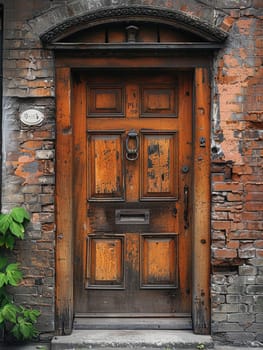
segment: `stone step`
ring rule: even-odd
[[[165,350],[186,349],[214,349],[214,343],[210,335],[195,335],[192,331],[170,330],[74,330],[71,335],[65,336],[57,336],[52,339],[51,346],[51,350],[60,350],[97,349],[109,350],[116,349],[120,350],[129,349],[144,349],[148,350],[161,349]]]
[[[133,317],[117,318],[119,317],[109,318],[99,317],[81,318],[75,317],[74,322],[74,330],[89,330],[93,329],[97,330],[101,329],[102,330],[144,330],[148,329],[155,330],[153,329],[162,330],[192,330],[192,321],[190,317],[179,317],[175,318],[165,317],[158,317],[153,318],[149,317],[145,318],[139,317]]]

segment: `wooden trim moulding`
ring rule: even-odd
[[[194,171],[193,190],[193,255],[193,287],[192,305],[193,327],[194,332],[198,334],[210,334],[210,97],[210,84],[208,70],[207,68],[196,68],[194,85],[195,89],[194,122],[194,142],[193,149],[194,153],[193,166]]]
[[[70,68],[56,68],[56,96],[57,100],[56,111],[56,126],[57,130],[56,141],[56,224],[57,228],[56,241],[56,300],[55,304],[56,310],[55,314],[56,324],[56,332],[61,335],[70,334],[72,330],[73,312],[73,231],[72,227],[73,223],[72,214],[72,138],[71,105],[71,72]]]

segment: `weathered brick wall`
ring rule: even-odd
[[[38,327],[41,332],[41,337],[45,338],[54,332],[54,304],[55,292],[54,281],[55,275],[54,252],[54,233],[55,229],[54,210],[54,190],[55,116],[54,89],[54,65],[52,53],[42,49],[38,34],[33,32],[28,24],[27,20],[50,5],[50,1],[28,2],[8,0],[4,2],[4,41],[3,64],[4,77],[3,86],[4,93],[3,108],[3,173],[2,196],[2,211],[6,211],[15,206],[23,205],[30,211],[31,221],[27,227],[25,239],[16,245],[15,253],[19,262],[21,262],[24,278],[20,286],[15,289],[15,301],[39,309],[41,313]],[[21,124],[19,117],[20,113],[29,108],[36,108],[44,113],[45,119],[42,125],[37,127],[26,127]]]
[[[251,343],[258,344],[263,342],[263,249],[263,169],[262,165],[263,147],[263,101],[262,97],[263,85],[263,5],[260,1],[248,2],[246,8],[230,8],[224,11],[227,15],[224,19],[223,27],[230,32],[226,47],[218,55],[214,64],[214,94],[213,137],[212,154],[214,160],[212,170],[212,282],[212,332],[217,339],[230,341],[236,343]]]
[[[16,245],[15,252],[22,267],[24,278],[20,286],[15,289],[15,301],[41,310],[40,325],[42,334],[54,332],[54,299],[55,295],[54,284],[55,271],[54,258],[54,184],[55,180],[54,175],[54,100],[49,98],[29,98],[25,99],[10,97],[4,99],[4,135],[3,139],[4,147],[2,196],[3,206],[2,211],[8,210],[15,206],[23,205],[29,210],[31,217],[31,222],[27,225],[25,241],[21,241]],[[46,118],[44,124],[38,128],[27,128],[21,125],[17,118],[21,111],[32,107],[44,111]]]
[[[4,5],[4,113],[3,117],[4,159],[2,200],[4,210],[20,204],[25,205],[31,213],[32,221],[28,228],[25,242],[20,242],[16,248],[16,253],[23,266],[25,278],[15,298],[30,305],[38,305],[42,312],[39,327],[44,336],[54,331],[54,244],[55,230],[54,207],[55,99],[54,92],[54,61],[52,52],[43,48],[39,35],[65,19],[101,8],[136,5],[158,6],[178,9],[199,17],[228,31],[229,36],[224,48],[215,54],[212,76],[212,133],[211,156],[213,162],[211,171],[212,187],[211,237],[212,241],[211,257],[212,261],[211,289],[212,309],[212,334],[216,339],[238,343],[263,343],[263,218],[262,203],[263,191],[262,148],[263,102],[262,98],[263,82],[262,78],[263,56],[263,5],[261,0],[155,0],[40,0],[24,2],[20,0],[0,1]],[[22,127],[18,116],[23,110],[33,107],[40,110],[46,115],[42,126],[30,128]]]

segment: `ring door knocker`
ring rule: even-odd
[[[126,159],[130,161],[134,161],[138,159],[139,141],[139,137],[137,132],[135,132],[137,131],[133,129],[129,131],[126,138]],[[130,148],[131,146],[132,143],[135,146],[132,148]]]

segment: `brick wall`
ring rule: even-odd
[[[3,141],[4,147],[2,197],[3,205],[2,210],[6,211],[15,206],[24,205],[31,214],[31,222],[27,225],[25,241],[21,241],[16,245],[15,252],[19,262],[21,262],[24,278],[20,286],[15,289],[15,301],[36,308],[42,312],[39,320],[42,337],[54,331],[54,300],[55,296],[54,283],[55,272],[54,257],[54,232],[55,228],[54,209],[54,141],[55,137],[54,128],[54,118],[55,112],[53,99],[47,98],[25,98],[9,97],[4,99],[4,120]],[[32,107],[44,111],[46,118],[42,126],[38,128],[33,128],[22,126],[18,117],[21,111]]]
[[[222,26],[230,32],[226,48],[219,53],[214,64],[214,100],[215,104],[214,113],[212,154],[213,158],[212,177],[212,280],[212,331],[216,339],[229,341],[237,344],[242,343],[251,343],[256,345],[263,342],[263,283],[262,275],[263,257],[263,204],[263,169],[262,165],[263,145],[263,102],[262,98],[263,70],[262,66],[263,60],[262,38],[263,34],[263,5],[258,2],[247,2],[247,7],[242,9],[234,8],[226,10],[227,15],[224,19]]]
[[[238,343],[263,344],[263,213],[262,209],[263,187],[263,169],[262,165],[263,147],[263,102],[262,98],[263,80],[263,6],[261,0],[180,0],[176,1],[166,0],[88,0],[84,1],[42,0],[27,3],[17,0],[0,1],[4,6],[4,62],[3,167],[2,209],[6,210],[15,205],[25,205],[31,213],[32,219],[27,231],[26,242],[18,243],[16,253],[23,266],[25,278],[16,295],[16,299],[30,305],[38,305],[42,313],[39,323],[42,338],[54,333],[54,239],[55,235],[54,198],[55,177],[54,170],[55,136],[54,60],[52,51],[44,50],[38,36],[59,22],[85,12],[108,6],[151,5],[178,9],[199,17],[228,31],[229,37],[224,48],[215,55],[212,76],[212,140],[211,149],[212,167],[211,171],[212,189],[211,236],[212,240],[211,263],[212,334],[216,339]],[[18,114],[32,106],[44,112],[45,120],[41,126],[28,128],[21,125]]]
[[[4,92],[3,109],[3,173],[2,196],[2,211],[6,211],[17,205],[23,205],[30,211],[31,221],[27,227],[25,240],[16,244],[15,253],[22,267],[24,278],[20,286],[16,288],[15,301],[36,308],[41,311],[38,328],[41,332],[41,338],[46,338],[54,333],[55,266],[54,235],[55,228],[54,209],[54,190],[55,118],[54,83],[54,65],[52,53],[42,49],[37,33],[32,32],[27,22],[28,18],[32,18],[33,14],[49,6],[49,1],[29,2],[26,6],[20,1],[4,1],[4,38],[3,67],[4,75],[3,88]],[[44,113],[45,119],[42,125],[38,127],[26,127],[21,124],[19,116],[23,111],[30,108],[36,108]]]

